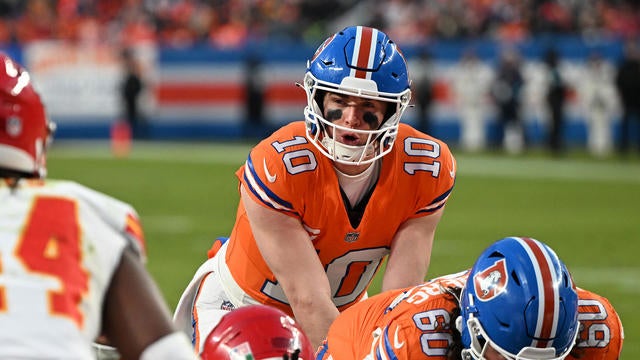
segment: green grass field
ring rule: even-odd
[[[494,154],[474,155],[456,154],[459,168],[456,186],[436,235],[429,278],[468,268],[477,255],[491,242],[505,236],[518,235],[535,237],[551,245],[568,265],[578,285],[608,297],[619,313],[625,327],[626,338],[622,359],[640,359],[640,312],[634,311],[640,292],[640,158],[595,160],[582,155],[571,155],[561,160],[547,158],[542,154],[514,157]],[[146,234],[149,258],[148,268],[159,284],[169,305],[173,308],[192,274],[205,258],[207,249],[215,237],[228,234],[232,226],[238,199],[235,171],[244,161],[249,149],[247,144],[144,143],[136,145],[128,159],[112,158],[107,143],[80,144],[59,142],[54,144],[49,156],[49,177],[74,180],[128,202],[139,211]]]

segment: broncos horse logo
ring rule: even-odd
[[[482,271],[477,273],[474,277],[474,285],[477,298],[483,301],[487,301],[497,296],[505,290],[508,279],[506,269],[506,261],[503,259],[497,261],[491,266]]]

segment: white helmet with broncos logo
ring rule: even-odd
[[[303,85],[306,92],[308,104],[305,110],[305,119],[308,139],[325,155],[337,162],[347,164],[368,164],[390,152],[395,140],[400,119],[409,104],[411,96],[407,65],[405,59],[395,43],[384,33],[374,28],[359,26],[348,27],[325,40],[308,63]],[[327,120],[323,115],[321,98],[326,92],[330,92],[388,102],[387,113],[377,129],[369,130],[346,129]],[[337,130],[345,130],[367,135],[366,144],[356,146],[343,144],[333,139],[332,135]]]

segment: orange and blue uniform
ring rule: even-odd
[[[322,154],[305,136],[304,122],[294,122],[280,129],[253,148],[244,166],[237,171],[237,176],[254,201],[281,213],[297,218],[307,231],[328,276],[335,305],[342,311],[363,297],[383,259],[389,253],[392,240],[399,227],[407,220],[431,214],[444,206],[454,185],[455,175],[455,160],[446,144],[401,123],[392,152],[383,157],[378,181],[370,194],[369,205],[361,209],[352,209],[341,192],[333,162]],[[262,303],[277,307],[291,315],[292,311],[281,287],[259,252],[244,206],[240,203],[235,224],[226,249],[226,263],[233,278],[240,288],[252,298]]]
[[[447,351],[453,341],[454,324],[453,317],[459,313],[457,299],[446,288],[461,288],[465,283],[469,271],[439,278],[411,288],[383,292],[355,305],[339,315],[330,328],[327,338],[317,355],[317,360],[406,359],[447,359]],[[599,360],[618,360],[621,351],[624,337],[623,327],[615,310],[606,298],[586,290],[578,288],[578,306],[580,326],[577,342],[571,355],[566,359]]]

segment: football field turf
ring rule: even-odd
[[[469,268],[476,256],[494,240],[511,235],[534,237],[551,245],[567,265],[578,285],[608,297],[619,313],[625,328],[625,340],[622,359],[640,359],[640,311],[634,311],[640,295],[640,158],[596,160],[583,156],[569,156],[564,159],[551,159],[543,155],[515,156],[457,154],[459,168],[455,187],[437,232],[428,278]],[[132,204],[140,214],[146,237],[149,257],[148,268],[160,286],[170,307],[175,307],[182,291],[199,265],[205,260],[207,250],[215,237],[228,235],[232,227],[238,198],[235,171],[245,160],[249,149],[248,144],[202,143],[137,143],[128,158],[113,158],[106,143],[54,143],[48,159],[49,177],[74,180]],[[378,290],[377,282],[370,293]]]

